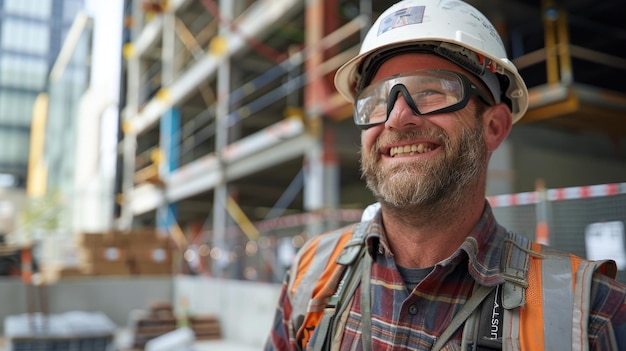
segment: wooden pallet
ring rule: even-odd
[[[139,315],[133,316],[130,322],[130,326],[133,330],[133,341],[132,345],[133,349],[138,349],[142,350],[147,342],[152,339],[170,332],[176,330],[178,323],[178,319],[174,316],[171,304],[166,302],[158,302],[151,305],[147,313]]]
[[[221,339],[222,337],[221,327],[217,316],[213,315],[206,315],[202,316],[193,316],[188,318],[188,322],[189,326],[193,331],[195,335],[197,340],[206,340]]]

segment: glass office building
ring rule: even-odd
[[[30,128],[33,104],[38,94],[46,90],[47,78],[60,50],[63,42],[76,14],[84,7],[84,0],[0,0],[0,187],[25,188],[29,150]]]

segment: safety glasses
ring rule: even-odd
[[[405,72],[371,84],[358,93],[355,99],[354,112],[354,120],[356,125],[364,129],[386,122],[400,93],[410,107],[416,115],[427,115],[457,111],[465,107],[471,96],[476,95],[489,105],[491,104],[483,92],[464,75],[456,72],[443,70],[417,70],[409,72]]]

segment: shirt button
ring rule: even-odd
[[[412,315],[416,315],[418,313],[418,309],[416,305],[413,305],[409,306],[409,313]]]

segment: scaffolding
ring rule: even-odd
[[[339,210],[340,176],[335,141],[325,125],[324,116],[332,116],[336,120],[348,118],[350,107],[332,88],[332,72],[357,51],[361,31],[369,21],[363,14],[347,20],[331,14],[338,11],[327,1],[304,2],[295,0],[261,1],[202,1],[133,1],[128,3],[128,14],[132,17],[128,42],[124,49],[127,65],[127,89],[122,126],[124,136],[120,144],[123,151],[122,203],[118,226],[122,229],[140,225],[154,225],[167,232],[183,232],[183,238],[194,228],[214,248],[232,247],[232,227],[238,227],[251,240],[260,235],[252,222],[298,213],[320,213],[324,216],[312,216],[303,230],[312,236],[340,224],[332,214]],[[370,198],[355,199],[355,207],[364,207]],[[358,179],[358,170],[352,169],[352,179]],[[359,140],[355,129],[349,139]],[[189,240],[183,240],[180,245],[189,245]]]
[[[370,1],[300,0],[245,1],[225,0],[127,0],[126,89],[120,145],[121,169],[119,230],[140,226],[154,226],[173,235],[187,258],[202,256],[206,262],[243,264],[246,258],[246,242],[264,243],[275,255],[282,239],[315,235],[358,218],[354,211],[359,211],[374,201],[360,180],[358,156],[359,133],[350,123],[352,107],[335,92],[332,81],[334,71],[358,52],[360,41],[380,6],[390,5]],[[624,68],[624,59],[578,49],[570,50],[565,13],[556,11],[546,0],[541,17],[545,34],[544,48],[534,51],[516,44],[528,42],[521,36],[536,34],[523,31],[515,32],[513,48],[519,50],[514,62],[524,70],[545,63],[544,80],[531,87],[531,105],[527,122],[559,122],[570,125],[591,111],[599,111],[611,118],[626,113],[626,98],[623,94],[605,91],[586,100],[592,89],[583,89],[572,80],[572,65],[567,59],[576,54],[605,62],[618,69]],[[578,92],[576,108],[564,118],[560,105],[573,92]],[[225,264],[211,264],[202,271],[215,276],[227,276]],[[297,225],[270,226],[279,218],[299,218]],[[621,121],[619,132],[626,136],[625,123]],[[246,277],[244,266],[238,273]]]

